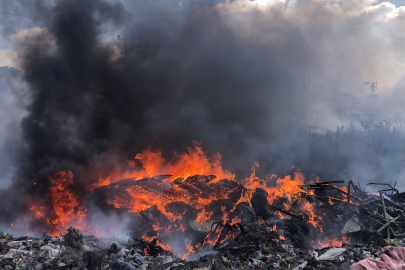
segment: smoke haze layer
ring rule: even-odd
[[[37,5],[28,8],[32,17],[38,18],[45,10],[47,19],[37,27],[22,31],[10,28],[2,29],[20,50],[20,65],[29,88],[27,114],[21,121],[22,147],[18,147],[17,172],[9,189],[1,191],[5,201],[0,208],[0,214],[8,224],[26,209],[25,196],[17,197],[12,194],[28,194],[33,197],[43,197],[50,185],[48,175],[58,170],[73,170],[74,188],[78,194],[83,193],[85,185],[109,174],[115,167],[125,166],[125,159],[133,159],[136,154],[145,149],[161,150],[165,158],[170,159],[177,152],[182,152],[196,140],[209,153],[221,152],[225,169],[236,173],[237,178],[246,177],[256,160],[262,164],[259,174],[284,174],[293,164],[308,175],[315,173],[327,178],[342,177],[365,183],[385,176],[390,179],[402,176],[403,159],[400,153],[405,147],[403,136],[393,121],[384,126],[371,126],[315,135],[307,132],[309,128],[347,126],[353,116],[366,121],[403,118],[404,54],[403,41],[405,10],[386,2],[375,6],[373,1],[343,1],[339,4],[327,4],[314,0],[274,1],[188,1],[183,3],[162,1],[135,2],[92,0],[71,0],[53,2],[37,1]],[[378,98],[370,97],[364,81],[375,81],[380,85]],[[117,34],[126,39],[125,55],[121,55],[125,41],[116,39]]]

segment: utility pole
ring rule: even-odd
[[[379,95],[374,93],[377,91],[377,82],[365,82],[366,85],[369,85],[370,91],[373,93],[369,96],[373,97],[377,97]]]

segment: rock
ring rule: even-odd
[[[37,263],[35,266],[35,270],[42,270],[43,268],[42,264],[41,263]]]

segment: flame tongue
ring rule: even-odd
[[[191,176],[198,175],[212,175],[216,176],[214,181],[218,181],[222,179],[228,179],[233,180],[235,175],[222,169],[221,155],[218,153],[211,158],[208,158],[199,144],[195,143],[193,148],[187,148],[187,153],[181,154],[175,154],[175,159],[171,162],[166,162],[163,158],[161,152],[154,152],[150,150],[146,150],[140,154],[137,154],[134,160],[127,161],[129,169],[123,172],[119,170],[110,174],[108,177],[100,179],[97,183],[94,183],[88,188],[92,190],[98,187],[108,185],[124,179],[128,179],[130,178],[136,180],[148,178],[152,178],[163,175],[170,175],[169,183],[179,178],[186,179]],[[140,171],[136,166],[138,160],[142,164],[142,168]]]
[[[73,189],[73,173],[70,171],[60,171],[48,177],[51,183],[45,198],[40,199],[29,197],[27,201],[30,213],[15,222],[17,227],[19,222],[28,223],[33,220],[45,220],[46,225],[45,230],[40,233],[45,233],[51,236],[59,236],[71,226],[73,226],[81,230],[87,229],[85,218],[87,209],[85,208],[83,198]],[[33,231],[37,230],[34,228],[29,228]],[[25,231],[25,233],[30,234],[30,231]]]

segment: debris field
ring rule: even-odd
[[[24,236],[16,237],[4,231],[0,236],[0,269],[10,270],[19,269],[121,269],[164,270],[197,269],[201,270],[222,269],[348,269],[353,265],[362,268],[357,263],[369,258],[392,258],[394,248],[404,247],[405,229],[405,194],[387,184],[369,183],[384,188],[371,194],[350,181],[345,185],[344,181],[329,181],[295,185],[302,191],[273,197],[261,182],[254,189],[230,180],[222,180],[211,183],[215,176],[193,176],[184,181],[164,182],[165,176],[135,181],[128,179],[95,189],[92,196],[108,201],[119,196],[124,202],[132,189],[146,190],[151,194],[170,194],[174,185],[188,194],[190,203],[176,202],[166,204],[164,210],[157,205],[138,211],[126,239],[95,237],[72,227],[58,236],[43,235],[39,237]],[[227,192],[226,199],[197,207],[193,201],[218,195]],[[173,238],[190,240],[186,246],[178,248],[173,245]],[[199,215],[203,210],[210,213],[209,219],[200,219]],[[168,218],[167,213],[173,213],[173,219]],[[110,207],[112,203],[106,203],[106,207]],[[176,211],[183,214],[176,215]]]

